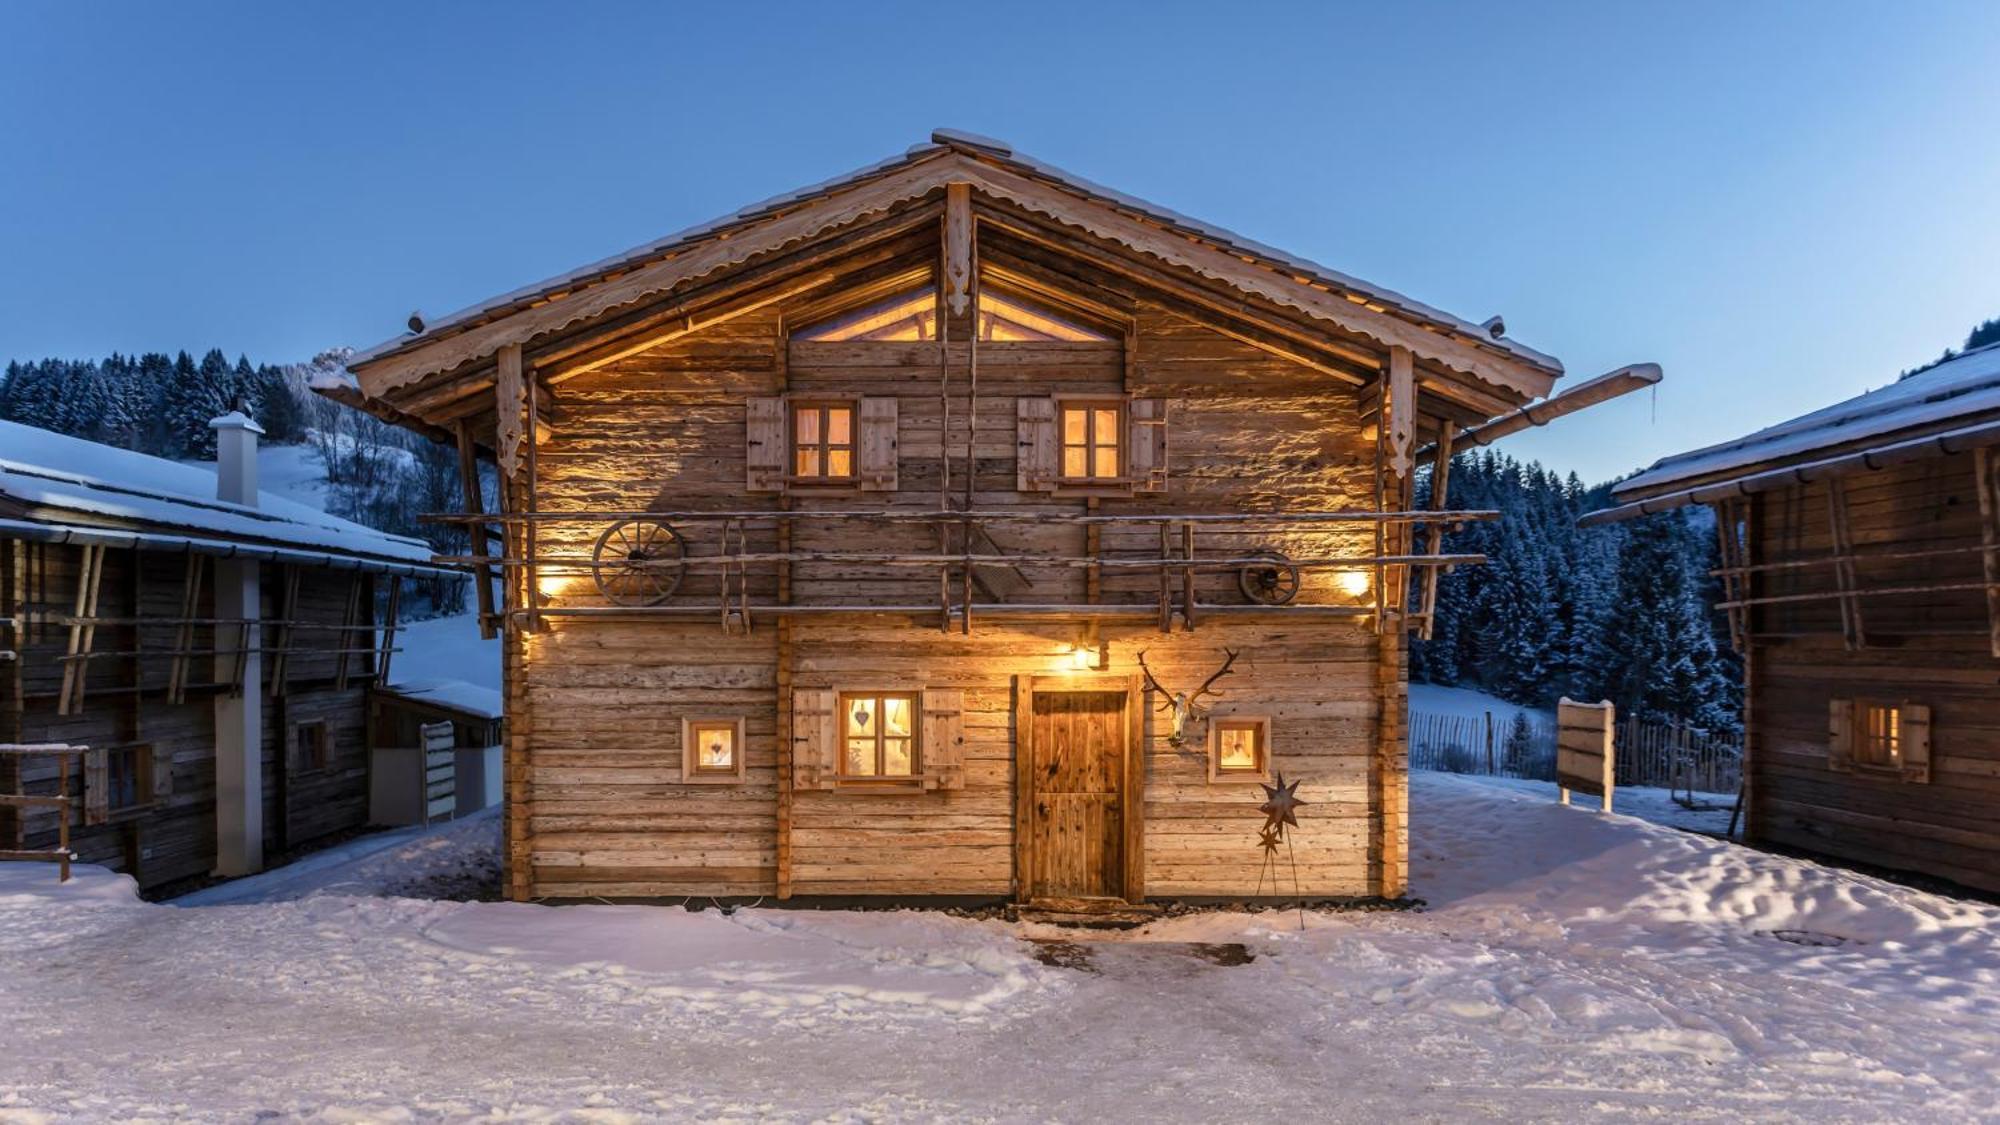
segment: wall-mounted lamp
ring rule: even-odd
[[[1071,669],[1078,671],[1102,671],[1108,666],[1108,646],[1098,635],[1095,624],[1084,627],[1069,647],[1068,654]]]
[[[1366,570],[1356,569],[1337,572],[1336,583],[1342,594],[1358,599],[1368,595],[1372,586],[1371,574]]]

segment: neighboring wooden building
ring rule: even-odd
[[[262,867],[264,856],[368,823],[368,699],[393,650],[395,590],[404,574],[433,573],[426,544],[381,533],[255,489],[255,423],[235,414],[218,420],[223,462],[216,472],[0,421],[0,744],[88,746],[72,782],[71,848],[84,860],[128,872],[146,889],[216,872],[239,875]],[[53,849],[60,832],[55,808],[0,806],[0,852]],[[0,756],[0,794],[50,795],[59,762],[50,756]],[[388,617],[377,619],[377,596],[387,583]]]
[[[1726,444],[1668,458],[1613,491],[1621,506],[1586,518],[1597,523],[1699,503],[1715,507],[1723,550],[1725,607],[1746,671],[1747,838],[2000,891],[2000,517],[1994,445],[2000,442],[2000,346],[1974,351],[1863,395]]]
[[[1410,584],[1445,563],[1436,530],[1494,513],[1408,512],[1419,448],[1452,441],[1547,394],[1562,370],[1549,356],[1389,292],[1071,177],[983,139],[942,132],[906,154],[467,310],[354,357],[354,384],[322,392],[499,462],[505,511],[480,517],[471,564],[504,576],[485,621],[506,631],[508,878],[512,897],[960,896],[1089,906],[1276,892],[1257,846],[1261,781],[1281,772],[1303,780],[1298,885],[1309,896],[1400,896],[1406,888],[1405,641],[1430,604]],[[1650,376],[1630,373],[1588,385],[1599,398]]]

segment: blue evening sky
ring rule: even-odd
[[[219,347],[274,362],[395,335],[412,307],[437,314],[901,150],[941,124],[988,134],[1067,169],[1477,319],[1502,312],[1516,338],[1562,357],[1576,381],[1634,359],[1665,364],[1666,386],[1510,442],[1512,451],[1597,479],[1848,396],[1936,354],[2000,306],[2000,3],[1144,4],[481,4],[15,3],[0,18],[0,358]]]

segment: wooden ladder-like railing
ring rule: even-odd
[[[72,760],[88,753],[87,747],[53,743],[36,744],[0,744],[0,755],[15,759],[16,792],[0,794],[0,806],[24,810],[35,808],[52,808],[58,813],[58,843],[55,849],[22,849],[0,850],[0,860],[29,860],[54,861],[59,864],[61,883],[69,881],[71,864],[74,858],[69,846],[70,817],[73,800],[69,792]],[[21,792],[24,774],[19,764],[31,757],[56,757],[58,764],[58,786],[55,794],[32,795]]]

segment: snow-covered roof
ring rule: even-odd
[[[495,720],[504,718],[504,702],[500,691],[463,681],[447,679],[422,679],[391,684],[383,690],[408,698],[451,710]]]
[[[1664,458],[1642,473],[1617,485],[1612,495],[1620,500],[1655,493],[1676,485],[1723,480],[1736,470],[1747,472],[1802,459],[1867,439],[1908,436],[1955,426],[2000,413],[2000,343],[1971,351],[1884,387],[1727,442]]]
[[[1306,277],[1461,333],[1527,362],[1560,374],[1563,365],[1556,358],[1503,336],[1494,338],[1485,327],[1444,312],[1399,293],[1119,191],[1113,190],[1021,153],[1005,142],[957,130],[937,129],[928,144],[913,145],[905,153],[803,188],[790,191],[632,248],[624,252],[427,321],[422,332],[397,336],[354,354],[347,362],[355,367],[419,345],[623,271],[637,264],[756,221],[808,200],[857,185],[904,167],[953,151],[974,153],[1009,167],[1258,260],[1276,269]]]
[[[433,552],[422,540],[387,534],[268,492],[260,492],[257,508],[217,499],[217,478],[211,469],[142,454],[17,423],[0,421],[0,497],[22,505],[38,523],[67,523],[46,517],[49,512],[79,513],[85,525],[102,519],[121,526],[199,532],[203,539],[245,540],[286,545],[348,557],[408,564],[428,564]]]

